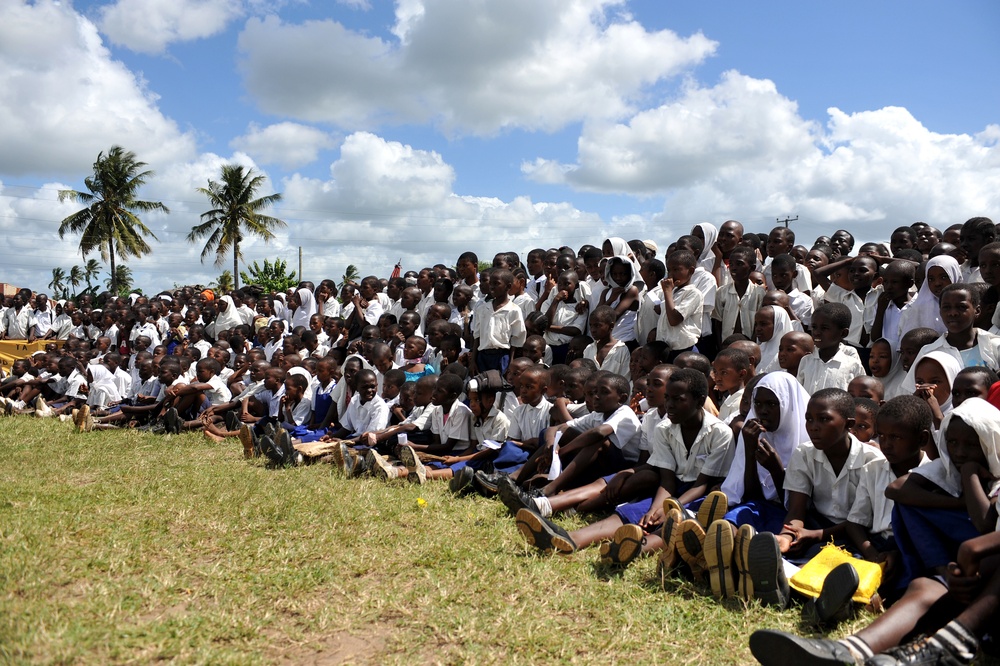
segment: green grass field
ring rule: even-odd
[[[780,613],[735,601],[719,604],[703,585],[674,579],[663,592],[652,558],[641,559],[622,574],[596,566],[596,548],[568,557],[540,557],[524,545],[502,503],[482,498],[453,498],[444,483],[421,486],[339,478],[328,464],[276,471],[243,459],[239,442],[215,446],[197,434],[165,437],[126,431],[76,434],[68,423],[19,417],[0,421],[0,660],[6,663],[82,664],[171,662],[216,664],[464,663],[751,664],[747,636],[757,627],[799,628],[798,610]],[[581,517],[563,521],[564,526],[579,525]]]

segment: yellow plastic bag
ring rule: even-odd
[[[847,561],[857,570],[859,580],[858,590],[853,597],[854,602],[869,604],[880,586],[882,577],[882,570],[879,564],[856,558],[847,551],[830,542],[813,558],[791,577],[789,583],[791,587],[804,595],[813,598],[818,597],[826,577],[835,567]]]

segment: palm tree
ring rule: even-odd
[[[99,279],[101,267],[99,262],[95,259],[89,259],[86,263],[83,269],[84,271],[84,278],[88,285],[88,291],[93,293],[94,289],[93,285],[93,281]]]
[[[213,208],[201,215],[202,222],[192,228],[186,239],[193,243],[203,238],[208,237],[201,254],[201,260],[214,253],[216,266],[221,267],[227,254],[232,250],[234,287],[239,288],[239,262],[242,258],[240,244],[246,235],[258,236],[266,242],[275,237],[272,228],[288,226],[283,220],[265,215],[260,212],[281,200],[281,194],[276,193],[254,199],[257,189],[262,186],[266,179],[262,174],[254,175],[253,169],[234,164],[228,164],[221,167],[221,182],[209,180],[207,188],[198,188],[199,192],[207,196]]]
[[[60,292],[64,292],[63,295],[65,298],[65,289],[66,273],[61,267],[52,268],[52,280],[47,284],[56,298],[59,298]]]
[[[350,263],[346,268],[339,287],[342,288],[347,284],[356,284],[360,277],[357,267]]]
[[[234,289],[234,282],[232,274],[227,268],[219,275],[217,279],[209,284],[209,287],[220,294],[227,294]]]
[[[116,267],[115,273],[110,274],[105,283],[108,289],[116,296],[126,296],[131,292],[133,283],[133,278],[131,270],[128,266],[123,264]]]
[[[93,165],[93,175],[83,181],[90,193],[63,189],[59,194],[60,201],[74,200],[88,206],[62,220],[59,230],[60,239],[68,232],[81,233],[80,250],[84,258],[92,251],[99,250],[103,260],[109,261],[112,280],[110,287],[112,292],[117,293],[116,255],[124,259],[129,256],[139,257],[152,251],[143,236],[156,237],[135,212],[170,211],[163,203],[137,200],[138,189],[154,174],[149,170],[143,170],[147,163],[138,161],[134,153],[116,145],[111,147],[107,153],[101,152]]]
[[[69,283],[73,288],[74,294],[74,298],[77,294],[79,285],[83,283],[85,275],[83,270],[79,265],[74,265],[70,270],[67,278]]]

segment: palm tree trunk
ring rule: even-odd
[[[238,242],[234,242],[233,257],[234,264],[233,265],[233,290],[239,289],[239,275],[238,266],[239,246]]]
[[[111,286],[110,290],[114,298],[117,298],[118,294],[118,290],[116,268],[113,238],[109,243],[109,253],[111,276]]]

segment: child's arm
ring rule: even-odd
[[[684,315],[675,308],[673,292],[674,284],[672,278],[666,278],[660,282],[663,293],[663,311],[670,326],[679,326],[684,320]]]
[[[986,533],[994,529],[997,519],[997,512],[996,505],[992,503],[986,493],[984,486],[990,484],[993,480],[988,470],[976,462],[967,462],[962,465],[961,469],[963,492],[966,507],[973,524],[980,533]]]
[[[711,476],[702,473],[698,475],[693,485],[678,498],[678,502],[683,505],[705,496],[712,487],[721,484],[724,478]]]
[[[668,498],[676,496],[677,480],[675,472],[672,470],[664,468],[660,468],[660,484],[653,499],[649,510],[644,514],[639,523],[639,527],[646,528],[662,524],[665,518],[663,511],[663,501]]]
[[[563,437],[560,442],[560,452],[568,454],[577,452],[587,447],[597,444],[605,444],[609,443],[609,438],[614,432],[612,427],[609,424],[605,423],[589,429],[574,436],[569,436],[578,431],[570,429]]]
[[[956,498],[942,491],[934,484],[918,474],[909,473],[898,478],[889,485],[885,492],[885,497],[897,503],[917,507],[931,508],[962,509],[966,507],[964,500],[960,497]]]
[[[838,536],[844,532],[846,524],[842,523],[833,527],[819,530],[812,530],[804,527],[804,521],[812,498],[804,493],[796,491],[788,491],[788,510],[781,533],[777,537],[782,554],[802,552],[814,544],[827,540],[832,536]]]

